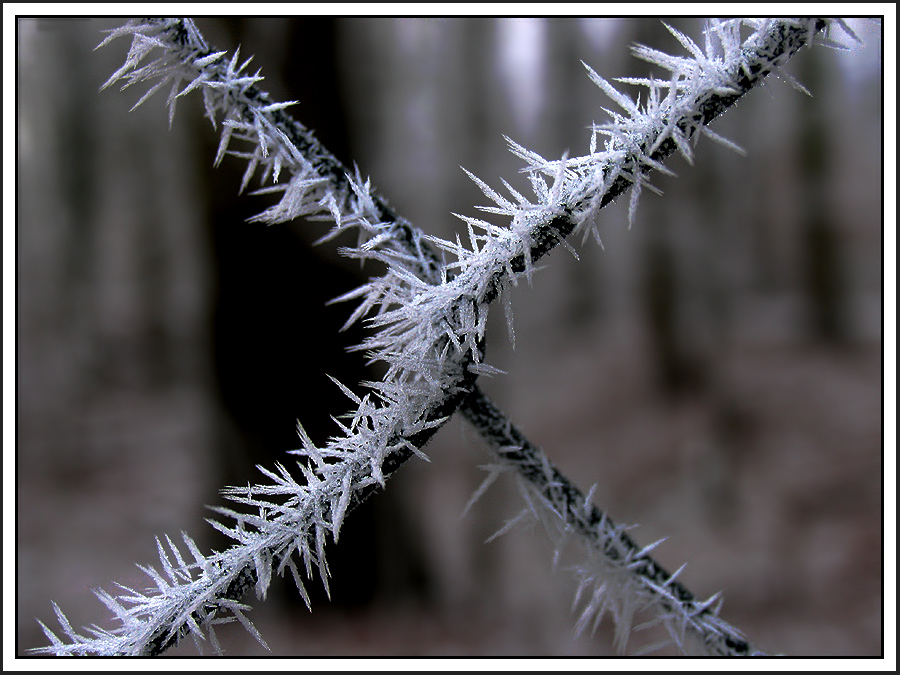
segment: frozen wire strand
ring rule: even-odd
[[[549,509],[545,513],[555,515],[589,542],[593,548],[607,556],[607,562],[620,569],[627,569],[636,585],[671,613],[670,621],[683,620],[716,653],[734,655],[757,653],[738,631],[717,617],[711,606],[717,596],[700,603],[675,577],[682,571],[683,566],[671,575],[648,555],[662,540],[639,549],[630,537],[613,524],[606,514],[587,501],[577,488],[552,466],[544,453],[529,442],[485,397],[463,408],[463,414],[495,450],[500,461],[515,468],[519,476],[530,482],[538,497]],[[583,628],[593,613],[586,610],[578,624]],[[511,529],[514,523],[510,520],[493,538]],[[535,510],[535,500],[528,499],[530,509]],[[469,399],[480,397],[476,391]]]

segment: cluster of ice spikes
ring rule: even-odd
[[[708,22],[703,50],[681,32],[669,29],[691,56],[677,57],[639,46],[635,54],[671,72],[670,79],[626,79],[649,90],[643,105],[629,99],[588,67],[589,75],[626,114],[611,112],[611,123],[595,126],[587,156],[547,160],[508,139],[512,151],[524,160],[534,195],[526,198],[503,180],[508,198],[470,174],[493,204],[481,210],[509,219],[505,227],[465,216],[469,246],[428,237],[397,215],[357,173],[346,170],[305,128],[256,86],[262,77],[246,73],[248,61],[211,50],[190,19],[133,20],[111,32],[101,46],[120,36],[133,37],[125,64],[103,85],[153,83],[134,107],[167,85],[170,123],[179,98],[195,90],[202,93],[206,114],[222,134],[215,163],[232,154],[247,161],[241,191],[259,174],[263,186],[256,194],[280,193],[280,200],[254,219],[274,224],[302,217],[334,223],[322,241],[354,228],[359,242],[347,255],[384,262],[388,272],[338,300],[360,300],[347,324],[365,318],[374,331],[362,346],[387,365],[387,374],[362,397],[337,382],[354,404],[338,436],[317,448],[297,424],[302,443],[294,474],[279,463],[274,471],[260,467],[270,483],[224,491],[228,497],[252,512],[216,509],[234,525],[210,522],[237,542],[230,550],[203,556],[187,535],[182,535],[191,563],[171,540],[159,545],[162,573],[145,566],[156,588],[142,593],[128,588],[117,598],[101,590],[97,594],[122,624],[110,631],[94,626],[80,636],[54,604],[68,644],[42,624],[53,645],[39,650],[61,654],[159,654],[188,634],[220,651],[213,626],[237,619],[262,640],[245,616],[240,599],[251,587],[263,598],[273,573],[290,572],[308,603],[300,567],[308,580],[316,569],[327,589],[326,537],[337,539],[344,516],[412,455],[425,456],[420,449],[455,410],[460,408],[497,452],[497,470],[514,470],[529,486],[533,511],[553,523],[563,539],[577,535],[591,553],[579,572],[583,588],[594,586],[578,628],[610,610],[616,619],[623,649],[635,609],[653,607],[677,644],[684,647],[686,630],[712,653],[745,654],[755,651],[738,632],[719,618],[711,602],[699,602],[643,550],[575,488],[475,387],[476,376],[499,372],[482,361],[488,305],[502,297],[512,337],[512,318],[507,289],[523,276],[531,283],[535,262],[553,248],[575,230],[599,240],[595,212],[631,188],[630,221],[650,170],[669,173],[662,161],[676,150],[691,162],[698,132],[734,148],[705,126],[828,26],[825,19]],[[750,26],[750,36],[741,41],[741,26]]]

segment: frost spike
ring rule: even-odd
[[[681,32],[664,22],[662,23],[666,28],[692,55],[699,63],[706,63],[706,56],[702,50],[688,37]]]
[[[339,531],[348,507],[351,494],[351,485],[352,475],[350,471],[346,471],[341,483],[341,492],[334,513],[332,520],[332,532],[335,542],[338,542]]]
[[[714,132],[707,126],[702,126],[701,129],[702,133],[715,142],[725,147],[730,149],[743,156],[748,155],[747,151],[728,139]]]
[[[629,113],[633,117],[639,116],[640,112],[633,101],[610,85],[607,81],[596,73],[589,65],[582,61],[583,66],[586,68],[591,79],[614,101]]]

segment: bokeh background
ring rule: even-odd
[[[600,212],[603,243],[553,252],[531,288],[522,283],[514,298],[516,348],[512,350],[501,311],[492,314],[487,361],[509,373],[481,382],[502,408],[584,490],[597,483],[595,500],[643,544],[668,536],[655,553],[669,570],[690,562],[680,578],[701,597],[724,590],[723,617],[743,629],[762,650],[793,655],[879,655],[882,651],[882,64],[880,20],[851,20],[866,44],[847,54],[820,47],[797,54],[786,69],[814,94],[810,98],[773,77],[712,127],[749,151],[745,158],[703,138],[693,167],[673,157],[677,178],[655,177],[663,197],[644,193],[633,228],[627,229],[627,199]],[[254,464],[272,465],[298,444],[294,428],[298,417],[315,440],[325,441],[348,404],[326,374],[351,385],[374,376],[356,351],[363,329],[338,332],[351,308],[325,302],[365,281],[367,271],[339,256],[335,245],[310,246],[325,228],[316,222],[270,227],[245,222],[268,205],[265,197],[236,195],[244,165],[233,158],[212,170],[217,140],[196,99],[184,100],[169,130],[162,92],[129,114],[143,91],[97,91],[123,60],[129,40],[91,51],[118,19],[18,20],[18,176],[16,242],[17,653],[47,643],[34,617],[55,625],[51,601],[57,601],[75,626],[108,623],[108,613],[89,589],[150,583],[134,565],[157,560],[154,535],[190,533],[205,551],[226,544],[204,521],[222,486],[259,480]],[[607,78],[664,74],[629,55],[633,41],[676,54],[681,48],[657,18],[450,19],[301,18],[197,20],[211,45],[254,57],[275,100],[300,100],[292,113],[347,165],[355,163],[397,210],[427,232],[450,238],[485,199],[459,166],[497,186],[501,176],[525,190],[518,160],[506,151],[502,133],[548,157],[586,153],[591,122],[604,122],[610,102],[586,77],[580,59]],[[331,602],[317,590],[311,615],[289,583],[275,582],[267,602],[253,601],[252,617],[275,655],[557,656],[611,654],[612,625],[605,619],[595,634],[574,637],[573,580],[565,558],[555,570],[545,532],[521,527],[485,545],[484,541],[524,506],[513,483],[500,481],[461,519],[462,509],[483,478],[489,454],[463,422],[453,419],[426,449],[432,462],[412,461],[348,520],[331,555]],[[218,631],[228,655],[267,654],[240,626]],[[674,18],[668,22],[700,41],[703,20]],[[171,654],[195,654],[190,642]]]

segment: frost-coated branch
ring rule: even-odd
[[[654,608],[675,644],[684,651],[688,650],[685,635],[689,630],[702,643],[710,654],[734,656],[760,655],[739,631],[718,617],[720,606],[719,593],[702,603],[676,579],[684,566],[671,575],[648,554],[660,541],[642,548],[605,513],[591,502],[592,489],[587,497],[553,466],[543,452],[529,441],[480,391],[474,391],[461,410],[465,417],[491,445],[499,461],[489,467],[490,473],[472,501],[502,472],[512,472],[526,483],[528,491],[525,496],[529,507],[522,515],[532,515],[543,522],[556,542],[558,558],[563,546],[571,539],[587,545],[589,558],[576,569],[580,582],[575,605],[586,589],[590,589],[589,599],[578,622],[579,633],[592,621],[595,628],[606,611],[610,611],[616,626],[616,642],[620,651],[624,651],[635,611]]]
[[[216,164],[228,153],[247,160],[241,191],[258,174],[275,183],[256,192],[282,195],[279,201],[254,219],[275,224],[303,216],[335,223],[325,240],[352,228],[360,238],[348,255],[385,262],[388,272],[340,298],[361,300],[347,324],[363,318],[376,330],[361,346],[387,365],[387,374],[362,397],[339,384],[356,406],[342,425],[342,434],[320,449],[312,444],[300,426],[299,481],[280,463],[274,472],[260,467],[271,483],[227,490],[228,497],[254,513],[216,509],[236,525],[212,524],[238,542],[226,552],[204,556],[185,534],[184,543],[194,560],[188,564],[171,540],[159,545],[162,573],[144,567],[158,588],[146,595],[129,589],[120,597],[97,593],[123,624],[113,632],[91,627],[92,638],[76,634],[57,607],[57,615],[71,643],[64,643],[45,627],[55,653],[158,654],[190,632],[198,643],[208,635],[216,651],[215,624],[238,619],[259,637],[245,617],[240,599],[252,586],[262,598],[273,574],[289,570],[306,599],[299,562],[309,578],[315,568],[327,588],[326,535],[337,539],[345,514],[380,486],[391,473],[420,449],[456,409],[465,404],[469,418],[513,429],[475,387],[477,375],[498,372],[483,362],[483,343],[489,304],[502,297],[512,329],[508,289],[523,276],[531,282],[535,262],[576,230],[599,239],[594,218],[597,211],[633,186],[628,216],[632,218],[650,169],[669,172],[660,162],[677,150],[690,161],[698,130],[729,145],[705,126],[795,53],[828,24],[822,19],[752,21],[753,34],[741,44],[739,21],[710,22],[703,51],[683,34],[670,29],[692,58],[674,57],[640,46],[635,54],[672,72],[670,80],[629,80],[650,90],[643,107],[631,101],[588,67],[590,76],[628,115],[611,113],[612,123],[594,127],[588,156],[548,161],[510,140],[511,150],[523,159],[535,196],[527,199],[504,181],[510,200],[472,176],[494,205],[481,209],[510,219],[506,227],[465,216],[470,246],[427,237],[394,213],[358,174],[348,172],[307,130],[284,111],[291,103],[275,103],[254,85],[262,78],[244,73],[249,62],[211,50],[190,20],[137,20],[113,31],[102,44],[122,35],[133,36],[126,62],[105,84],[153,82],[136,106],[167,84],[170,121],[179,98],[196,89],[202,93],[207,117],[222,129]],[[583,512],[587,524],[607,523],[609,536],[598,548],[618,551],[642,580],[640,589],[688,628],[700,630],[706,643],[721,653],[746,653],[750,646],[679,585],[576,492],[544,494],[555,513]],[[534,455],[517,463],[522,475],[534,481]],[[597,591],[586,616],[608,601]],[[513,445],[523,450],[531,445],[522,438]],[[232,150],[235,140],[250,148]]]

